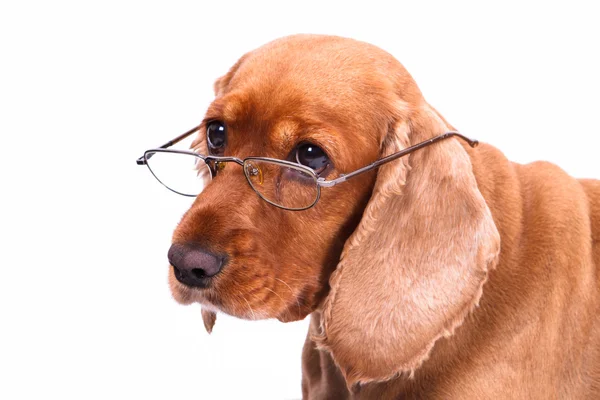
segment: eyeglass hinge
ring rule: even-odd
[[[346,181],[346,176],[342,173],[339,177],[333,180],[329,181],[322,177],[318,178],[317,181],[321,187],[331,187],[336,185],[342,182]]]

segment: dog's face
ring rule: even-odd
[[[195,145],[200,153],[235,157],[262,156],[297,162],[313,167],[320,176],[331,179],[369,164],[379,157],[382,137],[392,122],[386,119],[386,87],[371,69],[377,64],[356,65],[364,60],[366,49],[352,50],[349,43],[331,39],[323,41],[303,36],[275,42],[247,55],[215,84],[216,98],[208,110]],[[209,278],[205,277],[197,284],[181,278],[181,271],[171,265],[169,274],[170,284],[175,299],[182,303],[197,302],[238,317],[254,319],[275,317],[284,321],[301,319],[313,310],[326,292],[329,275],[338,263],[343,244],[356,226],[372,190],[375,174],[368,173],[331,188],[322,188],[320,199],[314,207],[303,211],[282,210],[261,199],[248,184],[241,166],[229,163],[199,195],[174,232],[173,243],[179,247],[172,258],[195,258],[184,253],[196,252],[197,268],[202,268],[202,263],[219,264],[219,272]],[[345,52],[348,59],[335,59]]]
[[[319,202],[309,210],[293,212],[277,208],[263,200],[249,186],[241,166],[229,162],[196,199],[174,233],[170,255],[170,285],[175,298],[182,303],[200,302],[207,308],[250,319],[275,317],[283,321],[298,320],[319,307],[320,328],[310,336],[331,353],[349,384],[389,379],[396,374],[418,368],[439,338],[451,334],[479,300],[490,268],[498,261],[499,234],[475,179],[469,155],[456,139],[450,139],[379,167],[377,172],[365,173],[331,188],[323,188]],[[297,162],[313,168],[318,175],[331,180],[417,143],[423,142],[452,129],[425,101],[415,83],[400,63],[387,53],[371,45],[337,37],[295,36],[278,40],[243,56],[233,68],[215,84],[216,99],[209,108],[193,147],[200,153],[236,157],[262,156]]]

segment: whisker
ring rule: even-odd
[[[286,306],[286,303],[282,297],[277,293],[273,290],[265,286],[264,289],[265,289],[276,295],[281,301],[282,305]],[[286,313],[292,317],[293,317],[290,311],[288,310],[286,310]],[[266,302],[267,301],[263,300],[263,303],[266,304]]]
[[[299,301],[299,300],[290,286],[284,281],[276,277],[273,279],[275,279],[280,282],[287,286],[287,287],[290,291],[292,295],[295,299],[297,304],[298,309],[298,313],[299,317],[302,313],[301,312],[301,307]]]
[[[246,303],[252,314],[253,320],[257,320],[256,316],[251,306],[250,307],[250,303],[246,300],[246,298],[240,295],[242,298]]]
[[[265,286],[264,289],[265,289],[276,295],[278,297],[279,297],[283,305],[284,303],[285,305],[285,302],[283,298],[277,293],[273,290]]]

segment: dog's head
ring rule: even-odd
[[[396,373],[417,368],[438,338],[453,331],[479,298],[489,265],[495,259],[499,244],[498,234],[489,211],[477,187],[467,152],[452,138],[330,188],[323,188],[317,205],[304,211],[291,211],[278,208],[261,199],[249,185],[241,166],[230,163],[208,184],[181,221],[174,234],[169,279],[174,298],[182,303],[199,302],[208,308],[247,319],[277,318],[283,321],[299,320],[317,309],[321,312],[322,330],[316,341],[331,353],[350,383],[386,379]],[[300,35],[277,40],[243,56],[215,85],[216,98],[208,110],[194,146],[199,153],[241,158],[260,156],[298,162],[314,169],[322,178],[333,179],[451,128],[425,101],[408,72],[390,54],[365,43],[334,37]]]

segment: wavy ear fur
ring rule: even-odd
[[[373,193],[358,227],[346,243],[341,259],[330,280],[331,292],[323,304],[320,335],[314,338],[320,348],[328,350],[343,373],[350,388],[356,383],[388,380],[400,373],[413,373],[428,357],[436,341],[443,336],[449,337],[479,302],[489,269],[495,268],[500,247],[500,238],[489,209],[477,186],[469,157],[457,139],[449,139],[415,152],[410,157],[380,167]],[[429,105],[425,104],[406,122],[399,122],[383,141],[382,157],[447,131],[449,127]]]

